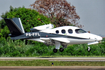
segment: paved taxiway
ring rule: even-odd
[[[56,61],[105,61],[105,57],[0,57],[0,60],[43,60]]]
[[[105,66],[0,66],[0,70],[105,70]]]
[[[0,66],[0,70],[105,70],[105,66]],[[57,61],[105,61],[105,57],[0,57],[0,60],[42,60]]]

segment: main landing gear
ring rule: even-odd
[[[60,48],[59,51],[62,52],[65,50],[62,48]]]
[[[53,51],[55,54],[58,50],[54,48]]]
[[[55,53],[59,50],[55,48],[53,50],[54,54]],[[62,48],[60,48],[59,51],[62,52],[65,50]]]
[[[59,50],[61,52],[65,51],[64,50],[64,48],[60,48],[61,43],[57,41],[55,41],[55,48],[53,50],[54,54],[55,53]]]

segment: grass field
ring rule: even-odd
[[[27,41],[23,40],[24,41],[20,40],[16,40],[14,41],[9,38],[7,38],[7,41],[5,38],[1,38],[0,41],[0,57],[105,57],[105,39],[102,39],[104,40],[100,43],[95,45],[90,45],[91,49],[91,51],[89,52],[87,51],[88,45],[86,44],[80,44],[68,45],[67,48],[65,48],[63,52],[58,51],[57,53],[54,53],[53,50],[55,47],[56,46],[46,46],[45,44],[34,41],[28,41],[28,42],[26,45],[25,42]],[[35,43],[32,43],[33,42]]]
[[[73,62],[69,61],[54,61],[42,60],[38,60],[26,61],[22,61],[18,60],[20,61],[0,61],[0,66],[52,66],[52,62],[53,64],[53,66],[105,66],[105,62],[83,62],[71,61]]]

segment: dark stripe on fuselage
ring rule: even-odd
[[[34,39],[42,37],[43,38],[48,38],[61,37],[67,38],[78,39],[87,39],[89,38],[84,38],[71,36],[63,35],[51,33],[38,32],[28,32],[32,34],[33,33],[39,33],[41,35],[39,36],[28,36],[30,37],[26,39]]]
[[[46,33],[40,32],[42,38],[43,36],[45,38],[50,37],[62,37],[67,38],[80,39],[88,39],[86,38],[76,37],[72,36],[62,35],[58,34]],[[48,37],[46,37],[46,36],[47,36]]]

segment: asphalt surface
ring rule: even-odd
[[[0,60],[43,60],[56,61],[105,61],[105,57],[0,57]]]
[[[0,66],[0,70],[105,70],[105,66]],[[15,60],[42,60],[57,61],[105,61],[105,57],[0,57],[0,60],[5,60],[3,61],[8,60],[12,60],[10,61]]]
[[[0,70],[105,70],[105,66],[0,66]]]

